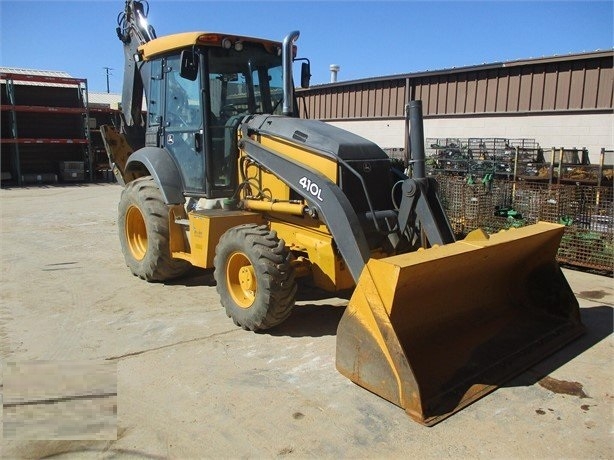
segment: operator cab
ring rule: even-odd
[[[223,37],[217,34],[189,33],[155,39],[139,48],[145,60],[142,71],[147,99],[146,146],[159,147],[168,150],[181,175],[184,193],[189,196],[216,198],[231,196],[236,189],[238,148],[237,143],[237,128],[245,116],[253,114],[282,114],[284,93],[282,50],[279,43],[241,37]],[[303,67],[302,84],[310,69]],[[172,49],[175,42],[179,45],[173,52],[157,51]],[[147,76],[145,67],[149,67],[149,82]],[[296,109],[292,115],[297,116]]]

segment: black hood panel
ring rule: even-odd
[[[257,131],[286,139],[298,144],[302,144],[306,147],[346,160],[387,160],[388,156],[381,148],[374,143],[357,135],[318,120],[310,120],[271,115],[256,115],[248,121],[248,127]]]

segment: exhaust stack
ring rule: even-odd
[[[329,67],[331,74],[330,79],[330,83],[336,83],[337,81],[337,75],[340,69],[340,66],[336,64],[331,64]]]

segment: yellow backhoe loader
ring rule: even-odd
[[[337,330],[337,369],[356,383],[405,409],[413,419],[430,426],[490,391],[583,333],[577,302],[554,258],[564,230],[559,224],[542,223],[489,236],[479,230],[457,242],[438,198],[436,181],[424,175],[424,151],[420,100],[409,102],[413,172],[411,179],[393,168],[387,154],[374,143],[320,121],[299,119],[292,75],[298,32],[292,32],[281,42],[223,33],[193,32],[159,37],[147,22],[147,3],[129,0],[118,18],[117,32],[126,52],[121,126],[103,128],[107,151],[118,181],[124,186],[119,205],[119,235],[126,262],[133,274],[147,281],[164,281],[183,275],[190,266],[213,269],[222,306],[237,326],[257,332],[281,324],[292,312],[299,277],[310,277],[314,285],[329,292],[355,288]],[[309,61],[301,60],[301,86],[309,86]],[[142,112],[143,94],[146,98],[146,117]]]

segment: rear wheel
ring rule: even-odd
[[[122,192],[118,210],[119,212],[118,222],[120,242],[126,263],[134,275],[148,281],[165,281],[182,275],[189,269],[190,265],[187,261],[171,258],[169,242],[169,209],[165,204],[158,186],[149,175],[129,182]]]
[[[217,290],[227,314],[239,326],[252,331],[267,329],[279,324],[289,316],[294,305],[296,290],[294,271],[290,263],[290,255],[283,240],[278,239],[275,231],[271,231],[265,226],[249,224],[229,229],[221,238],[216,249],[214,276],[217,284]]]

